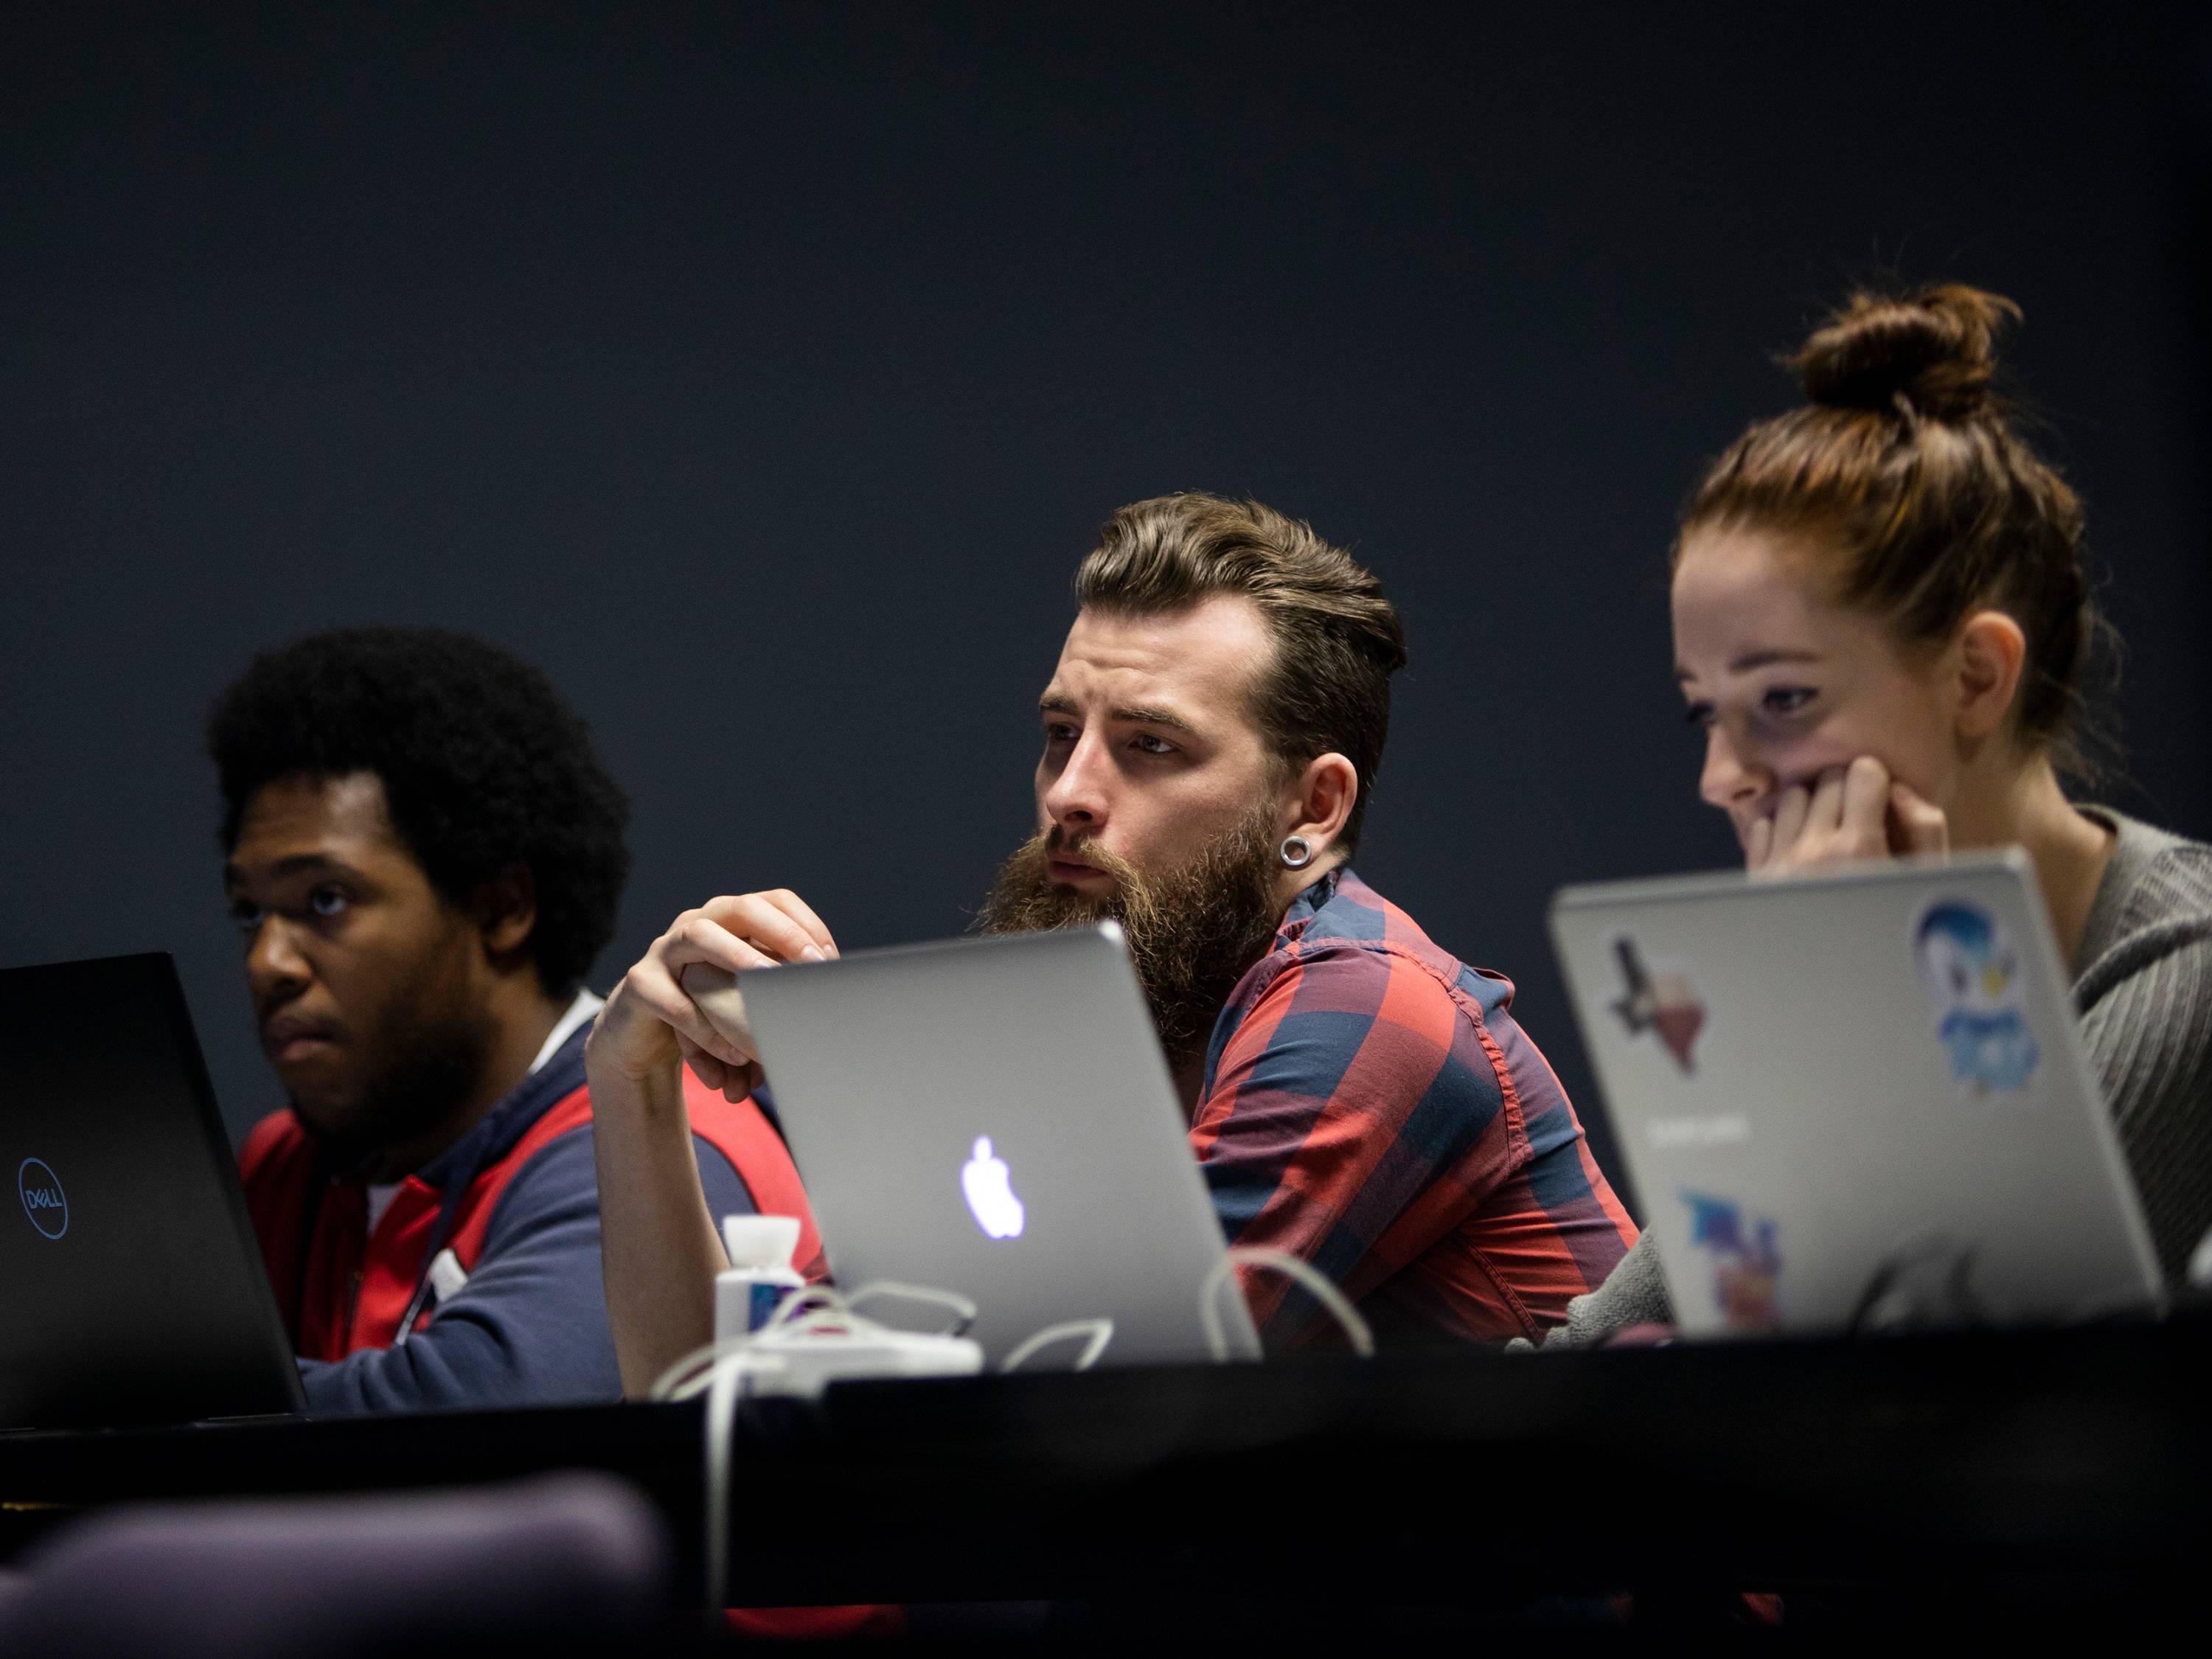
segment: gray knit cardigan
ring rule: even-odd
[[[2075,960],[2074,993],[2086,1053],[2098,1074],[2132,1173],[2161,1267],[2169,1283],[2181,1283],[2192,1250],[2212,1227],[2212,847],[2184,839],[2104,808],[2083,808],[2118,833]],[[1646,1232],[1598,1290],[1569,1302],[1566,1322],[1547,1337],[1546,1348],[1590,1346],[1632,1324],[1672,1322],[1673,1316],[1651,1234]]]

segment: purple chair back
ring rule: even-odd
[[[667,1619],[668,1543],[659,1516],[634,1488],[605,1476],[569,1473],[502,1486],[360,1497],[153,1505],[100,1512],[32,1552],[13,1590],[0,1585],[0,1650],[58,1659],[80,1654],[248,1659],[478,1650],[484,1643],[523,1637],[560,1650]]]

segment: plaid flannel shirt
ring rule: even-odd
[[[1582,1127],[1550,1065],[1510,1017],[1511,981],[1459,963],[1346,867],[1322,878],[1289,906],[1271,950],[1238,981],[1214,1028],[1191,1137],[1230,1242],[1274,1247],[1309,1260],[1345,1290],[1386,1340],[1420,1335],[1495,1341],[1540,1334],[1565,1320],[1567,1300],[1597,1287],[1636,1239],[1638,1231],[1588,1151]],[[1314,1334],[1315,1301],[1277,1274],[1247,1277],[1255,1316],[1273,1346]]]

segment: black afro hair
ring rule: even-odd
[[[545,989],[556,996],[576,987],[611,935],[629,859],[624,842],[629,803],[593,755],[587,730],[538,670],[484,641],[445,630],[367,628],[319,633],[260,656],[216,704],[208,736],[225,802],[222,844],[233,848],[246,807],[258,789],[283,777],[372,772],[381,779],[395,828],[439,892],[459,903],[484,882],[520,864],[532,870],[538,911],[529,948]]]

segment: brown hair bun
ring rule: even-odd
[[[2019,307],[2002,296],[1956,283],[1929,287],[1901,299],[1857,293],[1788,360],[1810,402],[1832,407],[1891,410],[1902,400],[1915,416],[1953,422],[1968,420],[1987,410],[1996,368],[1995,341],[2001,328],[2020,317]]]
[[[1707,469],[1684,510],[1674,554],[1678,564],[1689,536],[1707,526],[1752,526],[1793,535],[1822,550],[1837,599],[1887,619],[1899,639],[1917,645],[1944,642],[1974,610],[1993,606],[2012,616],[2025,634],[2028,652],[2014,715],[2020,737],[2080,779],[2096,775],[2091,749],[2110,741],[2095,730],[2088,696],[2094,677],[2108,687],[2116,637],[2096,606],[2086,559],[2084,508],[2070,486],[2024,441],[1992,392],[1996,334],[2021,315],[2009,299],[1961,284],[1942,284],[1900,296],[1857,293],[1789,359],[1810,401],[1748,428]]]

